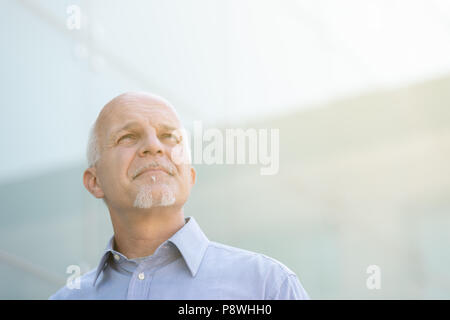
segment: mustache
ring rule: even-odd
[[[175,172],[175,168],[171,165],[167,163],[163,163],[156,161],[152,161],[136,169],[133,175],[133,179],[134,179],[142,173],[148,169],[160,169],[169,174],[173,176]]]

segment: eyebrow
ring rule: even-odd
[[[124,131],[129,130],[136,127],[140,127],[142,125],[138,122],[136,121],[132,121],[125,124],[125,125],[118,129],[114,131],[111,135],[112,138],[115,138],[120,132]],[[162,129],[168,131],[173,131],[178,129],[172,125],[164,123],[158,124],[158,129]]]
[[[159,125],[160,128],[165,130],[168,131],[173,131],[177,130],[177,128],[169,124],[168,124],[163,123]]]

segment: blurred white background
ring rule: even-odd
[[[88,130],[103,105],[116,95],[129,90],[146,90],[163,96],[175,105],[188,129],[196,119],[211,127],[280,128],[280,173],[274,176],[260,176],[256,166],[197,165],[198,182],[184,213],[195,216],[210,239],[266,254],[283,262],[296,272],[312,299],[450,298],[450,232],[450,167],[450,2],[445,0],[286,1],[218,0],[121,1],[101,0],[5,0],[0,5],[0,107],[0,142],[3,151],[0,168],[0,299],[45,299],[65,283],[67,265],[78,264],[85,270],[95,267],[112,232],[106,209],[83,189],[81,177],[86,164],[84,156]],[[382,275],[382,288],[376,291],[366,288],[367,266],[379,265]],[[69,6],[76,5],[81,9],[80,29],[68,29]]]

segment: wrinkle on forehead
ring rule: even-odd
[[[95,125],[95,129],[99,142],[104,140],[105,135],[109,129],[108,125],[110,121],[119,116],[127,107],[132,108],[136,108],[140,110],[157,106],[161,106],[165,107],[173,113],[173,118],[176,122],[178,126],[180,126],[180,122],[178,114],[173,106],[168,101],[163,98],[153,94],[144,92],[127,92],[114,98],[105,105],[99,114]]]

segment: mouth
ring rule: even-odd
[[[135,179],[142,175],[148,174],[149,173],[153,174],[162,173],[168,175],[170,175],[167,171],[161,168],[150,168],[146,169],[134,176],[133,179]]]

